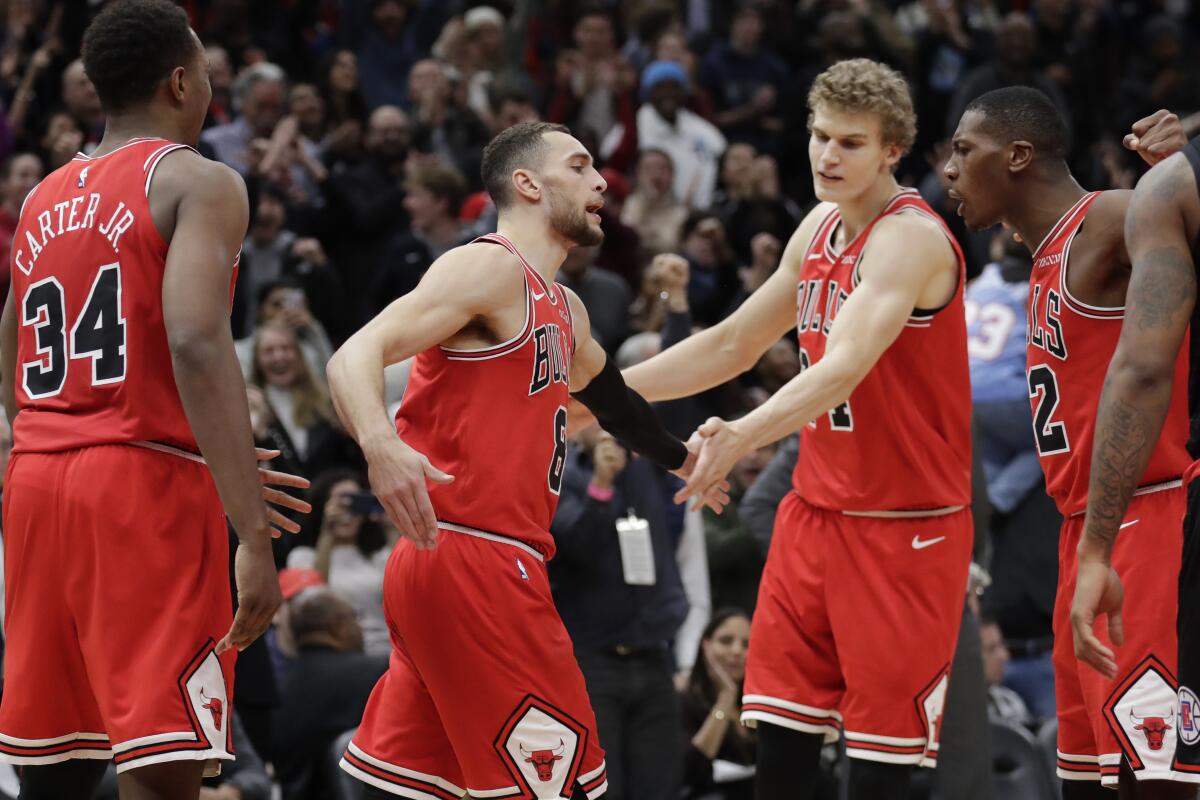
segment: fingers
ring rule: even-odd
[[[403,505],[411,526],[413,541],[422,549],[432,549],[436,541],[436,520],[427,494],[422,486],[421,490],[400,496],[400,501]]]
[[[269,613],[264,615],[262,609],[245,604],[239,606],[229,631],[216,646],[216,653],[220,655],[230,649],[243,650],[264,633],[269,625],[274,613],[274,609]]]
[[[719,417],[711,417],[696,430],[704,437],[710,437],[719,431],[725,422]]]
[[[1095,634],[1093,629],[1094,617],[1091,612],[1072,612],[1071,619],[1073,628],[1076,657],[1111,679],[1116,677],[1116,665],[1115,656],[1112,650],[1104,645]]]
[[[268,507],[267,511],[268,519],[271,525],[293,534],[300,532],[301,527],[298,523],[282,514],[273,508]],[[279,538],[277,535],[272,538]]]
[[[309,488],[311,482],[304,477],[262,468],[259,468],[260,478],[264,484],[279,486],[286,486],[296,488]]]
[[[419,520],[422,525],[430,547],[436,544],[437,532],[437,522],[436,515],[427,492],[423,486],[415,493],[414,499]]]
[[[1132,132],[1138,137],[1140,137],[1160,123],[1171,113],[1167,110],[1161,109],[1154,113],[1135,122],[1131,127]]]
[[[277,449],[271,449],[255,447],[256,460],[261,461],[268,461],[272,460],[280,455],[281,451]]]
[[[424,465],[424,472],[426,478],[440,484],[448,484],[454,482],[454,476],[444,472],[426,461]]]
[[[1138,151],[1140,144],[1140,140],[1139,136],[1132,134],[1126,134],[1122,142],[1125,148],[1132,151]]]
[[[312,507],[310,503],[302,499],[278,490],[264,486],[262,490],[262,497],[268,503],[272,505],[291,509],[300,513],[308,513],[312,511]]]

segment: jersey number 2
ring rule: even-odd
[[[1029,369],[1028,384],[1030,397],[1038,399],[1034,414],[1034,433],[1039,454],[1043,456],[1069,451],[1070,447],[1065,425],[1062,421],[1055,422],[1051,421],[1059,403],[1059,395],[1055,373],[1048,365],[1042,364]]]
[[[559,406],[554,417],[554,448],[549,467],[548,478],[548,486],[552,494],[560,495],[565,468],[566,450],[567,411],[565,407]]]
[[[30,285],[21,303],[21,317],[23,326],[33,326],[39,358],[22,364],[21,369],[23,390],[30,399],[39,399],[57,396],[65,384],[70,359],[90,358],[91,362],[91,382],[93,386],[123,381],[126,373],[126,324],[122,316],[120,264],[114,262],[99,269],[81,313],[67,332],[65,291],[57,279],[50,277]]]

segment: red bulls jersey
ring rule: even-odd
[[[1072,242],[1083,225],[1090,205],[1099,193],[1090,193],[1081,198],[1051,230],[1034,254],[1028,303],[1027,370],[1035,438],[1048,490],[1063,516],[1085,511],[1096,414],[1107,368],[1118,343],[1124,308],[1096,308],[1073,297],[1068,289],[1067,266]],[[1183,347],[1177,361],[1172,400],[1160,439],[1140,484],[1146,485],[1179,478],[1191,461],[1185,449],[1188,434],[1187,391],[1187,347]]]
[[[965,272],[961,250],[946,226],[912,188],[900,191],[868,226],[840,252],[833,250],[841,213],[835,208],[823,219],[805,254],[798,287],[797,306],[801,369],[818,362],[824,355],[827,338],[839,311],[857,287],[859,262],[874,225],[885,216],[904,213],[924,215],[940,224],[958,259],[959,284],[949,304],[938,310],[915,309],[898,338],[892,343],[846,401],[804,427],[800,452],[792,483],[805,502],[827,509],[849,511],[933,510],[970,503],[971,440],[970,429],[971,404],[963,291]],[[888,253],[872,252],[873,267],[886,269]]]
[[[565,464],[568,385],[574,342],[571,314],[564,288],[546,282],[506,238],[493,233],[478,240],[505,247],[522,260],[526,289],[526,316],[521,332],[508,341],[486,349],[458,350],[436,346],[417,354],[396,420],[399,436],[438,467],[456,477],[451,484],[430,484],[430,497],[439,522],[451,527],[456,525],[523,541],[550,558],[555,550],[549,527],[557,505]]]
[[[153,223],[148,198],[153,174],[164,155],[187,146],[158,139],[136,139],[96,159],[80,155],[48,176],[27,196],[13,240],[11,258],[12,287],[18,322],[15,393],[20,411],[14,430],[15,451],[59,451],[92,445],[144,440],[167,444],[193,451],[197,449],[176,388],[162,312],[162,289],[167,246]]]

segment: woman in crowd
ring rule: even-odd
[[[681,698],[682,714],[686,744],[684,776],[685,797],[708,800],[750,800],[753,796],[753,780],[756,757],[755,733],[740,723],[740,706],[750,630],[750,619],[746,612],[733,607],[716,611],[703,632],[696,660]]]
[[[388,630],[383,611],[383,582],[385,568],[394,540],[384,523],[386,518],[361,474],[351,469],[335,468],[321,474],[313,483],[310,496],[314,511],[305,520],[305,527],[299,535],[300,544],[289,553],[286,564],[291,568],[310,568],[319,573],[327,585],[351,603],[355,609],[364,638],[365,653],[386,655],[390,648]]]

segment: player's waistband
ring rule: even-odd
[[[129,441],[127,444],[147,449],[180,457],[201,464],[206,464],[205,459],[199,454],[161,443],[153,441],[144,440]]]
[[[510,545],[518,548],[540,561],[546,560],[543,554],[524,541],[506,535],[441,520],[437,520],[437,525],[439,529],[467,535],[487,540]]]
[[[858,511],[843,510],[839,513],[847,516],[881,518],[921,518],[947,516],[966,509],[966,505],[958,505],[932,509],[902,510]]]
[[[1183,487],[1185,483],[1185,478],[1180,477],[1145,485],[1137,488],[1132,495],[1134,497],[1142,496]],[[1086,507],[1069,515],[1072,518],[1086,514]]]

